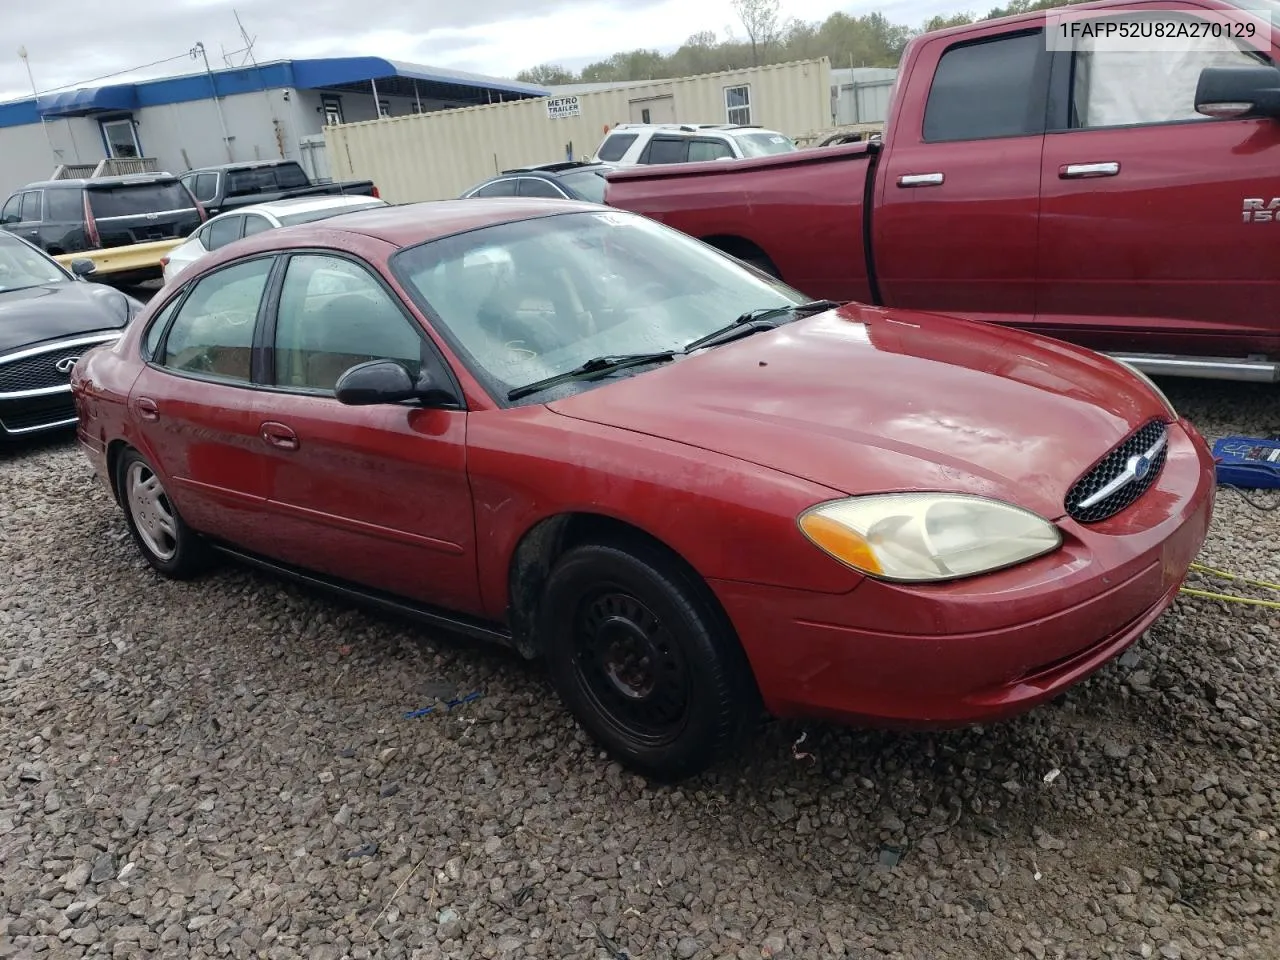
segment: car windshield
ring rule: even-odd
[[[752,133],[748,134],[735,134],[734,139],[739,145],[744,156],[749,157],[757,157],[796,151],[798,149],[794,142],[787,137],[776,133]]]
[[[594,203],[604,203],[606,181],[604,177],[605,168],[596,168],[568,173],[560,175],[561,182],[575,192],[585,200]]]
[[[642,216],[618,211],[592,211],[555,215],[485,227],[403,249],[390,260],[394,274],[491,391],[498,395],[569,371],[594,358],[678,350],[752,310],[801,304],[809,298],[685,235]],[[552,399],[560,389],[538,394],[539,399]],[[584,388],[581,383],[564,387],[565,392]]]
[[[387,205],[385,201],[372,198],[369,202],[338,205],[283,215],[276,215],[282,226],[289,226],[318,221],[339,215]]]
[[[0,293],[35,286],[68,281],[70,277],[56,262],[29,245],[15,238],[0,233]]]

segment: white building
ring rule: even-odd
[[[287,158],[301,161],[313,177],[328,177],[322,130],[328,125],[545,96],[546,88],[520,82],[369,57],[281,61],[141,82],[71,90],[0,104],[0,199],[25,183],[47,179],[60,164],[89,171],[104,158],[150,158],[144,169],[180,173],[191,168],[234,161]]]

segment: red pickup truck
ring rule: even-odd
[[[758,265],[811,296],[958,314],[1035,331],[1111,353],[1150,373],[1280,382],[1280,73],[1270,19],[1255,12],[1264,6],[1280,14],[1280,0],[1242,0],[1239,7],[1217,0],[1106,0],[946,29],[916,37],[905,48],[882,140],[756,159],[623,169],[609,173],[605,201],[615,207],[645,214]]]

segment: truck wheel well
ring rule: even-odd
[[[767,254],[756,244],[744,238],[727,235],[714,235],[702,238],[703,241],[716,248],[751,264],[777,278],[782,279],[779,271]]]
[[[524,534],[512,556],[509,571],[508,618],[515,647],[522,655],[531,659],[540,655],[541,647],[536,628],[539,604],[546,581],[559,558],[570,549],[586,543],[610,545],[625,549],[629,544],[640,545],[659,553],[702,594],[703,598],[722,620],[726,628],[732,631],[731,621],[711,589],[688,561],[668,545],[640,528],[609,516],[587,513],[570,513],[548,518],[538,523]]]

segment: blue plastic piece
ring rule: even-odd
[[[1280,437],[1268,439],[1243,436],[1228,436],[1220,439],[1213,444],[1212,452],[1216,462],[1216,476],[1219,483],[1247,489],[1280,489]]]

